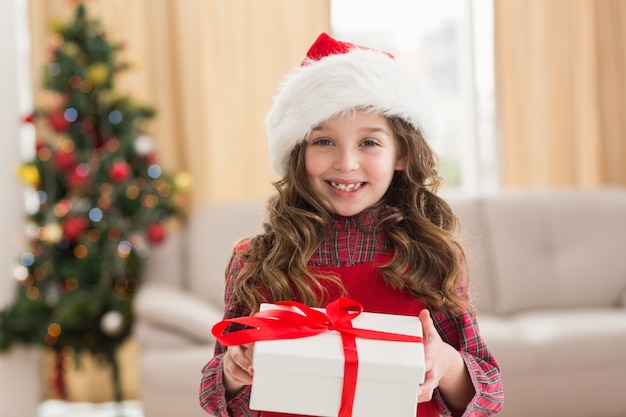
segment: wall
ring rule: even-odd
[[[23,228],[23,220],[22,188],[15,175],[15,170],[20,158],[20,131],[22,112],[20,102],[26,104],[19,97],[18,83],[27,72],[20,63],[24,63],[25,56],[18,51],[18,33],[25,33],[25,22],[26,0],[1,0],[0,5],[0,55],[3,65],[0,66],[0,141],[2,148],[0,152],[0,211],[0,308],[9,303],[12,297],[14,286],[12,270],[18,258],[19,250],[18,242]],[[38,354],[36,349],[21,347],[15,347],[7,354],[0,356],[0,402],[3,416],[35,416],[41,393]],[[19,38],[23,43],[26,38]]]
[[[17,44],[18,21],[15,16],[21,8],[22,0],[0,1],[0,55],[4,64],[0,66],[0,118],[2,151],[0,153],[0,189],[2,201],[0,209],[0,306],[5,305],[9,300],[13,292],[12,268],[17,260],[18,252],[17,242],[22,228],[23,210],[22,187],[15,174],[20,158],[20,121],[22,116],[19,105],[18,80],[19,58]]]

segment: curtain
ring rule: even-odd
[[[504,186],[577,186],[626,185],[626,53],[626,2],[618,0],[495,0],[494,5],[494,22],[497,99],[502,143],[501,154],[502,181]]]
[[[120,58],[130,63],[132,67],[116,80],[116,88],[120,94],[129,94],[139,102],[152,106],[157,110],[157,117],[146,127],[155,144],[160,163],[167,170],[189,172],[193,178],[191,206],[210,202],[265,197],[274,191],[270,183],[277,179],[269,166],[264,125],[264,119],[282,76],[301,61],[308,48],[320,32],[330,30],[330,0],[185,0],[90,0],[85,2],[89,15],[100,20],[111,41],[122,42],[124,48]],[[29,13],[32,49],[32,80],[35,92],[41,90],[41,76],[51,42],[49,29],[60,22],[70,22],[76,1],[60,0],[30,0]]]

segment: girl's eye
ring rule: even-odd
[[[330,139],[326,138],[320,138],[313,140],[313,142],[311,142],[315,145],[322,146],[330,146],[332,145],[332,141]]]
[[[367,139],[363,141],[362,141],[361,145],[367,147],[374,147],[379,146],[379,144],[376,140],[372,139]]]

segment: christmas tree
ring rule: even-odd
[[[24,120],[35,125],[36,149],[34,157],[20,166],[18,174],[34,191],[36,202],[33,209],[27,209],[27,241],[14,274],[17,281],[14,302],[0,313],[0,351],[5,351],[17,343],[42,346],[54,350],[60,360],[68,350],[77,353],[88,352],[112,365],[116,400],[122,400],[116,351],[131,333],[133,296],[139,286],[142,267],[151,245],[165,239],[165,222],[181,214],[182,198],[189,179],[184,173],[168,176],[157,163],[151,140],[142,130],[142,123],[154,115],[152,108],[135,104],[130,98],[117,95],[114,90],[114,77],[127,67],[115,60],[121,46],[110,44],[98,21],[87,17],[85,6],[78,4],[73,23],[56,30],[52,40],[52,58],[44,70],[43,93],[36,102],[35,111]],[[60,367],[56,387],[62,399],[66,394]]]

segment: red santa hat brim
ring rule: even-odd
[[[301,65],[285,76],[265,121],[267,133],[271,167],[281,176],[286,173],[289,155],[298,143],[305,141],[312,129],[329,118],[356,108],[367,108],[390,117],[399,117],[426,136],[429,129],[427,113],[428,101],[423,88],[414,72],[398,63],[391,54],[336,40],[323,33],[312,46]]]

